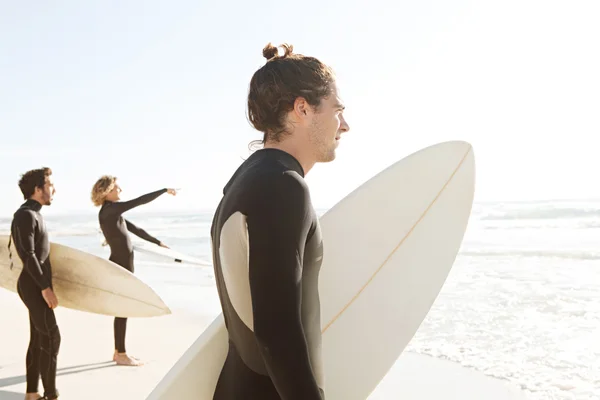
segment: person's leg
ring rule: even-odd
[[[39,342],[38,360],[39,370],[44,388],[44,395],[49,400],[57,399],[59,395],[56,385],[57,359],[59,351],[61,340],[60,332],[57,324],[54,311],[48,307],[41,293],[30,296],[28,305],[32,322],[34,327],[37,332],[37,338]]]
[[[26,356],[26,400],[32,399],[37,400],[41,397],[38,392],[39,388],[40,372],[40,341],[39,334],[36,329],[30,313],[29,317],[30,327],[30,341]]]
[[[25,400],[38,400],[41,396],[38,391],[39,390],[40,368],[40,340],[39,333],[35,327],[30,306],[30,294],[35,292],[26,284],[23,286],[20,278],[17,283],[17,292],[20,298],[28,310],[30,330],[30,339],[26,357],[26,389]]]
[[[120,365],[139,366],[143,364],[137,358],[127,355],[125,347],[125,342],[127,323],[127,318],[115,318],[115,353],[113,359],[115,361]],[[134,254],[132,251],[128,256],[127,262],[118,263],[118,264],[132,273],[134,273]]]
[[[136,359],[136,358],[128,356],[126,352],[125,344],[125,340],[127,323],[127,318],[122,318],[116,317],[114,323],[115,355],[114,353],[113,360],[116,361],[118,365],[138,366],[143,364]]]
[[[117,353],[126,353],[125,344],[125,336],[127,323],[127,319],[125,318],[116,317],[114,321],[114,333],[115,349]]]

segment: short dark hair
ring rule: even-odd
[[[314,108],[318,108],[322,99],[330,95],[335,77],[332,69],[316,58],[293,53],[293,45],[284,44],[280,46],[286,51],[279,57],[277,48],[270,43],[263,50],[263,55],[267,60],[266,64],[256,71],[251,79],[247,100],[248,118],[255,129],[264,133],[263,140],[258,142],[266,143],[267,139],[278,142],[285,131],[285,114],[293,109],[295,100],[299,97],[303,98]]]
[[[42,168],[30,170],[23,174],[22,174],[18,184],[21,191],[25,199],[29,199],[35,192],[35,187],[42,189],[45,185],[46,181],[46,177],[52,175],[52,170],[47,167],[42,167]]]

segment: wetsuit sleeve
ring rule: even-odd
[[[110,209],[117,214],[121,214],[133,208],[141,205],[146,204],[154,200],[163,194],[167,192],[167,188],[146,194],[134,199],[126,201],[113,203]]]
[[[36,221],[33,215],[29,212],[20,212],[15,218],[15,236],[13,239],[22,259],[24,269],[32,278],[41,291],[51,286],[49,279],[43,272],[39,261],[35,251],[35,239]]]
[[[160,245],[160,241],[149,234],[144,230],[143,229],[138,227],[134,224],[126,219],[125,220],[128,230],[137,236],[145,240],[155,244]]]
[[[247,222],[249,242],[249,277],[252,302],[254,332],[268,372],[281,398],[285,400],[300,399],[304,400],[323,399],[311,366],[308,348],[303,329],[301,314],[303,253],[307,236],[311,226],[310,201],[307,189],[296,176],[287,173],[270,181],[267,188],[263,190],[248,212]]]

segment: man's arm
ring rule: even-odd
[[[157,198],[161,195],[167,192],[168,189],[165,188],[163,189],[139,196],[139,197],[131,200],[125,201],[116,202],[111,205],[111,210],[119,215],[124,213],[135,207],[145,204],[149,203]]]
[[[131,222],[126,219],[125,218],[126,225],[128,230],[137,236],[147,241],[155,244],[160,245],[161,243],[160,241],[149,234],[144,230],[143,229],[138,227]]]
[[[305,243],[311,222],[309,210],[310,200],[307,190],[296,176],[285,174],[269,182],[269,187],[263,191],[249,213],[247,221],[249,240],[249,276],[252,301],[254,331],[268,372],[281,398],[285,400],[307,400],[322,399],[310,362],[309,351],[303,329],[301,314],[302,286],[302,266]]]
[[[32,278],[41,291],[50,287],[50,282],[48,276],[44,275],[35,251],[35,236],[36,220],[32,213],[25,211],[19,213],[15,216],[14,227],[15,235],[13,238],[16,247],[21,255],[24,269]]]

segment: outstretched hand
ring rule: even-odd
[[[177,190],[175,189],[170,189],[172,188],[168,189],[167,188],[167,193],[173,195],[174,197],[177,193]]]
[[[163,243],[162,242],[158,245],[161,247],[163,247],[169,249],[169,247]]]

